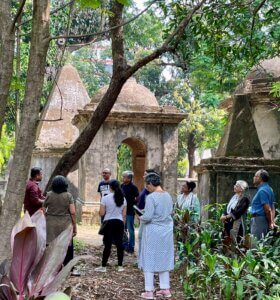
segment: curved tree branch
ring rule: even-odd
[[[181,22],[178,26],[173,32],[165,41],[161,47],[157,49],[149,55],[141,59],[128,69],[126,73],[126,77],[128,78],[132,75],[139,69],[160,56],[164,53],[174,51],[177,47],[179,43],[180,39],[180,38],[183,34],[186,27],[187,27],[191,20],[193,16],[202,6],[206,1],[207,0],[202,0],[199,4],[195,6]]]
[[[108,29],[94,33],[85,34],[77,35],[67,35],[55,36],[50,38],[51,40],[63,38],[65,39],[69,39],[82,38],[96,36],[111,32],[113,30],[119,28],[117,27],[122,27],[134,21],[148,10],[152,5],[161,0],[154,0],[143,10],[132,18],[131,19],[116,26],[114,26]]]
[[[250,42],[250,49],[252,55],[252,42],[254,30],[254,28],[256,20],[256,16],[260,9],[263,7],[267,0],[263,0],[255,9],[253,12],[252,24],[251,25]]]
[[[51,11],[50,15],[52,15],[58,12],[68,6],[74,3],[77,0],[72,0],[63,5],[52,11]],[[24,21],[19,24],[18,25],[17,27],[23,26],[25,24],[32,21],[33,18],[30,18]]]
[[[16,24],[18,20],[20,15],[21,15],[26,2],[26,0],[22,0],[20,4],[20,6],[12,23],[11,29],[11,33],[13,32],[15,28],[15,24]]]

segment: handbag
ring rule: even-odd
[[[108,220],[104,221],[103,221],[98,232],[99,235],[104,235],[106,231],[106,229],[108,226]]]
[[[127,230],[124,230],[123,237],[122,246],[123,244],[123,249],[126,249],[128,246],[128,242],[129,238],[128,240],[128,234]]]
[[[100,228],[98,232],[99,235],[104,235],[106,233],[106,229],[108,226],[108,222],[110,219],[110,218],[113,214],[115,210],[115,207],[114,209],[111,213],[109,218],[108,219],[108,220],[103,221],[101,224]],[[104,218],[106,216],[106,212],[105,214]]]

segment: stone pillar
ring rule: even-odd
[[[163,151],[164,151],[162,143],[162,125],[160,124],[146,124],[145,127],[145,134],[147,141],[147,154],[146,169],[153,169],[158,172],[162,172],[162,163]]]
[[[102,135],[103,137],[102,144],[99,145],[99,151],[102,151],[102,155],[103,159],[101,163],[102,163],[102,167],[99,172],[100,174],[104,168],[109,168],[111,171],[111,179],[115,179],[117,175],[117,158],[118,140],[118,136],[117,138],[118,131],[116,126],[111,126],[111,124],[107,122],[103,124],[103,131]]]
[[[102,161],[102,153],[101,153],[95,149],[89,148],[82,157],[79,162],[79,186],[80,198],[86,202],[82,209],[82,213],[83,223],[91,225],[100,221],[98,214],[98,210],[100,201],[100,196],[98,192],[97,193],[98,184],[101,179],[100,170],[102,167],[101,163]],[[97,179],[100,178],[100,180]]]
[[[177,124],[162,124],[162,145],[163,149],[162,164],[162,172],[163,186],[165,190],[169,192],[174,200],[176,199],[177,189],[177,167],[178,145],[178,133]]]
[[[134,158],[133,156],[133,160],[132,165],[133,163],[134,176],[133,180],[135,185],[138,187],[139,191],[139,192],[144,188],[144,184],[143,175],[145,171],[146,159],[145,157],[139,157],[135,156]]]
[[[203,218],[207,217],[207,213],[203,208],[207,205],[211,203],[211,199],[216,199],[216,185],[212,183],[216,181],[211,178],[212,177],[216,175],[210,172],[210,170],[205,169],[200,171],[202,172],[198,172],[198,180],[199,184],[197,188],[197,194],[200,201],[201,206],[202,210],[202,216]]]

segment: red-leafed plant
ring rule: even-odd
[[[21,220],[14,226],[11,236],[12,262],[6,260],[0,264],[0,300],[18,300],[43,298],[57,291],[62,283],[66,278],[75,264],[82,258],[87,258],[90,256],[80,256],[75,258],[62,268],[62,264],[66,255],[67,249],[72,238],[73,231],[71,225],[64,231],[53,241],[46,248],[46,224],[45,217],[42,211],[38,211],[31,218],[27,212]]]

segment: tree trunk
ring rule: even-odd
[[[188,152],[189,168],[189,172],[188,176],[191,178],[193,178],[195,174],[194,169],[195,153],[196,147],[195,140],[195,136],[193,132],[191,132],[188,137],[188,141],[187,146]]]
[[[11,81],[12,80],[13,66],[14,51],[15,41],[15,33],[12,29],[11,8],[11,0],[2,0],[0,7],[0,69],[0,136],[1,138],[2,129],[5,119],[5,114]]]
[[[18,85],[20,81],[21,69],[21,40],[20,35],[21,31],[21,27],[19,27],[16,31],[16,62],[15,73],[17,83]],[[16,103],[15,108],[15,136],[17,136],[19,130],[20,122],[20,90],[17,86],[17,88],[15,92],[15,99]],[[19,18],[19,23],[21,23],[21,15]]]
[[[44,78],[46,57],[49,43],[49,22],[50,0],[33,0],[33,16],[29,62],[27,76],[23,110],[21,116],[21,125],[19,129],[14,155],[8,182],[6,194],[0,218],[1,237],[0,250],[0,261],[9,255],[10,241],[10,236],[12,229],[19,217],[22,209],[22,195],[24,195],[26,179],[27,179],[36,136],[36,130],[39,116],[40,100]]]

